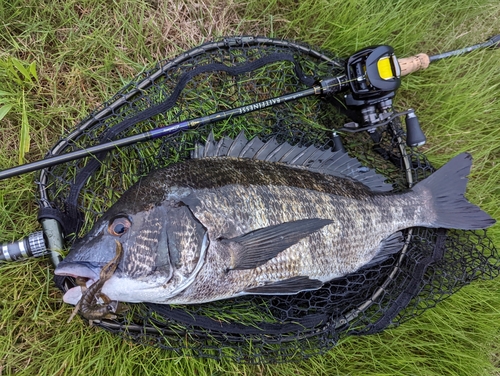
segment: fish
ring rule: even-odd
[[[143,177],[123,194],[96,222],[89,232],[74,243],[65,259],[55,269],[56,275],[85,279],[87,288],[100,282],[98,293],[112,302],[174,304],[199,304],[251,294],[266,295],[287,295],[319,289],[327,282],[378,264],[401,251],[405,243],[403,230],[413,227],[441,228],[471,230],[484,229],[494,224],[496,220],[464,197],[472,162],[471,154],[462,153],[405,192],[395,192],[384,176],[366,167],[343,151],[322,150],[313,146],[295,146],[272,139],[264,143],[258,137],[248,140],[243,133],[234,138],[224,137],[217,142],[212,133],[204,145],[199,145],[188,159],[154,171]],[[63,301],[76,306],[81,300],[86,287],[77,286],[64,293]],[[116,258],[116,241],[120,244],[122,254],[112,275],[100,279],[102,269]]]

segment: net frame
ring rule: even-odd
[[[495,278],[500,272],[500,263],[497,251],[485,232],[435,230],[416,228],[405,230],[406,243],[402,251],[382,263],[333,281],[320,290],[282,297],[251,296],[193,306],[174,307],[155,304],[137,304],[116,320],[104,320],[96,325],[139,343],[157,346],[180,353],[219,359],[225,357],[247,363],[278,362],[306,358],[329,351],[343,336],[375,333],[415,317],[478,277]],[[48,155],[57,155],[154,128],[160,124],[170,123],[267,98],[306,87],[290,62],[274,62],[252,72],[243,73],[235,77],[218,72],[207,72],[193,76],[171,106],[165,113],[126,127],[119,125],[136,114],[170,98],[183,74],[199,66],[216,63],[238,66],[275,53],[289,53],[311,82],[343,74],[345,69],[343,60],[326,51],[319,51],[301,43],[262,37],[226,37],[194,48],[143,73],[80,123],[51,149]],[[332,134],[346,120],[340,111],[342,97],[326,99],[311,98],[261,111],[200,129],[170,136],[42,170],[38,182],[39,187],[40,219],[55,219],[63,227],[67,245],[86,232],[96,218],[137,179],[155,169],[189,157],[189,151],[212,131],[219,137],[234,136],[243,129],[249,137],[257,136],[265,141],[274,136],[280,141],[323,148],[332,147]],[[405,190],[432,173],[433,167],[417,149],[406,147],[402,124],[396,119],[372,133],[345,134],[343,138],[347,150],[364,164],[386,175],[396,191]],[[55,280],[63,291],[72,286],[71,278]],[[118,173],[125,165],[132,176]],[[241,317],[248,310],[257,317]],[[216,103],[207,106],[207,98]]]

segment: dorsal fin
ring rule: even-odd
[[[215,141],[212,131],[207,139],[205,145],[198,144],[191,154],[192,159],[212,157],[230,157],[256,159],[272,162],[277,162],[300,167],[316,172],[354,180],[363,184],[373,191],[380,192],[387,192],[392,190],[392,185],[385,183],[386,178],[373,170],[363,166],[357,159],[351,157],[345,152],[341,151],[321,150],[313,146],[306,147],[302,146],[293,146],[287,143],[278,143],[276,139],[272,138],[264,144],[257,136],[249,141],[242,131],[234,140],[228,137],[223,137],[219,142]]]

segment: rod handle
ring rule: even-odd
[[[430,59],[428,55],[423,53],[417,55],[405,58],[397,59],[400,66],[401,72],[401,77],[417,71],[425,69],[430,65]]]

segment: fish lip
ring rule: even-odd
[[[77,277],[86,279],[85,284],[87,289],[99,279],[99,274],[93,270],[91,266],[86,265],[82,263],[77,263],[67,262],[62,261],[56,268],[54,272],[55,275],[77,278]],[[64,302],[70,304],[77,305],[81,298],[83,293],[82,286],[76,286],[68,289],[64,294],[63,299]]]
[[[76,278],[77,277],[81,277],[86,278],[95,282],[95,281],[99,279],[99,274],[92,268],[82,263],[65,263],[63,260],[56,268],[54,272],[55,275],[64,276],[68,276]]]

